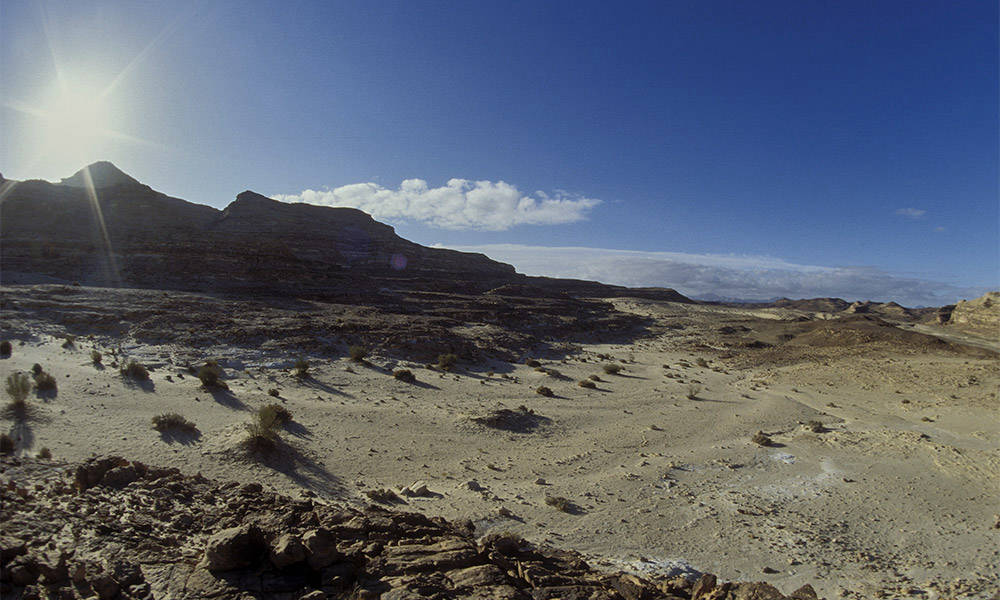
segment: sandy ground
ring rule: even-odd
[[[59,381],[56,395],[30,398],[33,418],[16,423],[7,413],[2,425],[32,453],[47,447],[58,459],[77,460],[96,454],[114,454],[223,479],[256,480],[281,491],[366,502],[365,490],[425,483],[431,495],[405,499],[399,509],[473,520],[482,531],[512,531],[534,541],[582,551],[594,564],[637,571],[712,572],[727,580],[766,580],[787,591],[809,582],[828,597],[990,598],[1000,587],[1000,414],[997,394],[1000,372],[998,361],[943,353],[870,353],[782,365],[734,366],[718,350],[691,351],[689,342],[723,316],[753,323],[794,317],[788,311],[728,309],[617,300],[619,308],[653,316],[668,325],[682,316],[689,325],[626,346],[585,345],[579,354],[541,362],[560,374],[543,373],[522,364],[460,365],[452,374],[375,356],[366,364],[311,357],[311,377],[297,379],[290,370],[294,356],[279,360],[223,348],[193,349],[225,366],[229,391],[210,393],[174,357],[191,355],[191,348],[122,346],[121,351],[151,367],[151,382],[142,386],[124,381],[112,364],[109,342],[81,339],[64,349],[63,340],[41,335],[14,343],[13,356],[0,361],[0,377],[39,363]],[[293,414],[280,456],[254,461],[238,449],[254,410],[270,402],[282,402]],[[535,431],[520,433],[487,428],[471,420],[500,407],[515,409],[522,404],[543,418]],[[197,424],[199,436],[161,434],[149,427],[152,416],[175,411]],[[419,380],[412,385],[393,379],[392,369],[410,368]],[[567,513],[546,504],[546,497],[564,497],[572,503]],[[596,389],[582,389],[576,382],[593,374],[601,376]],[[104,353],[105,368],[94,367],[89,354],[95,347]],[[750,441],[759,430],[775,442],[767,448]],[[605,374],[601,367],[612,361],[625,367],[619,375]],[[544,398],[533,390],[544,384],[555,394]],[[805,424],[821,421],[826,430],[817,434]],[[686,398],[691,384],[699,388],[694,399]]]

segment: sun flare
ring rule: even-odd
[[[83,164],[97,152],[111,129],[110,116],[101,89],[83,84],[62,83],[55,86],[43,100],[37,114],[40,118],[37,133],[46,162],[58,162],[69,161],[73,164]]]

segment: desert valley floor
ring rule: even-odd
[[[742,308],[618,298],[609,300],[618,310],[650,319],[649,332],[628,344],[593,343],[586,331],[564,351],[527,352],[516,361],[459,361],[452,371],[371,352],[364,362],[329,354],[304,355],[310,366],[306,378],[294,375],[295,354],[221,344],[195,348],[110,335],[82,335],[66,345],[61,322],[21,318],[16,309],[5,310],[5,335],[14,341],[13,354],[0,361],[3,376],[40,364],[59,384],[55,395],[28,398],[34,412],[27,421],[5,416],[3,426],[29,455],[48,447],[55,463],[111,454],[222,480],[255,481],[280,492],[361,504],[373,502],[369,494],[389,487],[397,493],[391,509],[473,521],[478,534],[509,531],[532,541],[582,552],[595,567],[639,573],[714,573],[727,580],[765,580],[786,591],[810,583],[825,597],[991,598],[1000,580],[1000,416],[996,407],[1000,373],[994,340],[934,330],[965,346],[909,330],[777,308]],[[254,410],[276,401],[292,412],[278,453],[255,457],[240,448]],[[197,434],[162,434],[149,427],[152,416],[177,412],[197,425]],[[212,359],[224,369],[227,390],[206,390],[187,367]],[[149,383],[131,384],[116,367],[133,358],[150,368]],[[392,376],[399,368],[411,370],[417,381],[405,383]],[[91,363],[93,348],[103,353],[103,366]],[[605,372],[609,363],[622,366],[618,374]],[[593,389],[578,385],[596,374]]]

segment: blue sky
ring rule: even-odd
[[[159,191],[221,208],[246,188],[287,200],[360,206],[417,242],[482,250],[527,272],[594,277],[615,283],[671,286],[689,294],[752,297],[834,295],[918,304],[942,303],[1000,286],[998,234],[998,18],[996,2],[338,2],[57,2],[6,0],[0,5],[0,170],[6,177],[58,179],[95,160],[106,159]]]

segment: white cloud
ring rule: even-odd
[[[793,263],[775,257],[631,251],[581,247],[552,247],[500,244],[477,246],[457,246],[458,250],[481,252],[494,259],[509,263],[525,274],[584,279],[634,287],[653,286],[673,288],[686,295],[697,298],[768,299],[783,297],[795,298],[838,297],[850,300],[895,301],[906,306],[938,306],[981,295],[987,288],[973,288],[890,274],[878,268],[860,266],[828,267]]]
[[[301,202],[325,206],[357,208],[371,214],[375,219],[391,221],[417,221],[446,229],[505,230],[518,225],[549,225],[569,223],[584,220],[591,209],[600,204],[600,200],[577,196],[560,191],[551,195],[538,191],[531,195],[524,195],[514,186],[504,182],[478,181],[451,178],[445,186],[430,188],[425,180],[409,179],[403,181],[398,189],[389,189],[371,182],[346,185],[330,190],[305,190],[298,194],[275,195],[271,198],[285,202]]]
[[[896,210],[895,214],[903,216],[907,218],[914,219],[920,219],[926,214],[926,210],[909,207],[907,208],[901,208]]]

